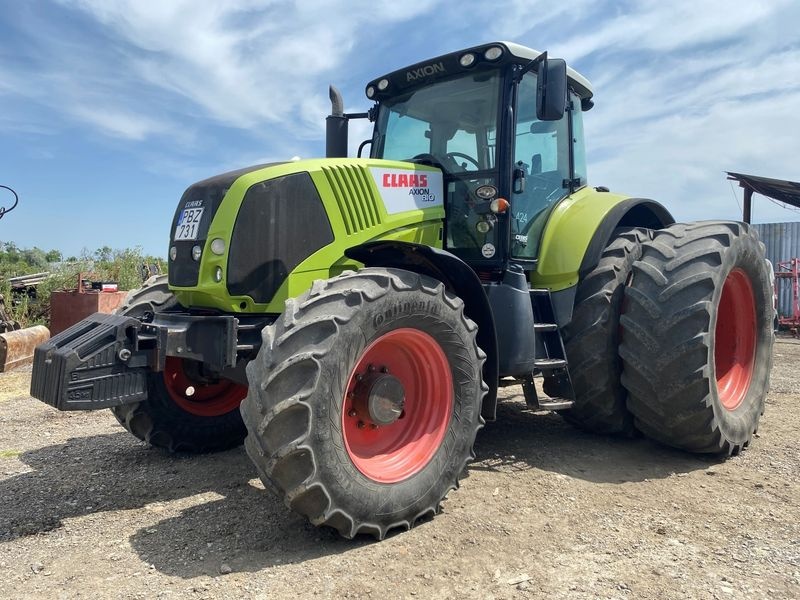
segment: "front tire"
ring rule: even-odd
[[[247,393],[247,387],[224,379],[210,381],[202,377],[199,363],[168,356],[164,372],[149,372],[148,377],[148,399],[142,402],[118,406],[110,409],[120,424],[134,436],[154,446],[176,452],[204,453],[224,450],[241,445],[246,435],[238,405]],[[153,313],[167,310],[177,305],[177,301],[168,288],[167,276],[151,277],[141,288],[129,293],[118,313],[141,318]]]
[[[450,294],[434,279],[398,269],[369,268],[325,281],[316,281],[309,292],[287,302],[284,314],[263,332],[263,343],[258,355],[247,367],[250,390],[241,408],[249,434],[245,446],[266,486],[283,498],[288,506],[316,525],[331,526],[347,539],[363,532],[381,540],[393,528],[408,529],[423,517],[437,513],[442,499],[458,482],[473,454],[473,442],[482,422],[480,415],[482,398],[488,389],[480,377],[485,356],[476,343],[477,326],[463,315],[463,301]]]
[[[623,361],[622,383],[628,390],[628,407],[635,416],[637,428],[650,437],[668,445],[699,453],[736,454],[748,445],[763,412],[772,362],[772,294],[763,247],[752,227],[742,223],[714,221],[675,225],[656,232],[653,241],[644,244],[642,259],[635,264],[632,282],[626,290],[626,302],[621,320],[623,340],[619,350]]]

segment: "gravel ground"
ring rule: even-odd
[[[497,423],[488,425],[478,436],[476,460],[461,488],[446,500],[443,513],[428,523],[379,543],[364,539],[347,541],[307,525],[263,489],[242,449],[201,457],[171,456],[145,446],[123,431],[109,413],[60,413],[28,397],[29,372],[0,373],[0,596],[7,598],[217,598],[244,597],[461,598],[800,598],[800,455],[797,432],[800,427],[800,343],[783,338],[778,342],[770,396],[757,438],[745,453],[724,462],[671,450],[642,439],[624,440],[588,435],[565,424],[555,415],[528,411],[519,388],[506,388]]]

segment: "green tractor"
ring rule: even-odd
[[[117,314],[90,316],[36,349],[31,395],[63,411],[109,408],[125,429],[150,444],[173,451],[208,452],[244,444],[265,485],[314,524],[333,527],[345,538],[367,533],[379,538],[434,514],[465,472],[479,428],[495,419],[498,386],[521,384],[529,406],[556,411],[587,431],[628,435],[638,432],[690,452],[735,454],[748,445],[763,411],[772,354],[771,293],[762,244],[746,223],[726,222],[677,223],[659,203],[587,186],[582,117],[593,105],[591,84],[559,59],[512,43],[491,43],[444,55],[379,77],[366,86],[369,112],[344,115],[341,96],[331,87],[332,113],[327,119],[327,158],[260,165],[210,178],[188,187],[178,205],[170,230],[168,278],[154,278],[132,293]],[[359,147],[359,158],[347,158],[347,124],[354,117],[374,122],[373,136]],[[544,393],[538,396],[533,378],[542,376]]]

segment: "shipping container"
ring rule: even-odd
[[[766,256],[773,264],[776,270],[779,261],[787,261],[793,258],[800,258],[800,222],[786,222],[782,223],[769,223],[752,225],[758,233],[759,237],[766,247]],[[792,316],[792,291],[789,279],[785,279],[779,286],[778,309],[779,316]]]

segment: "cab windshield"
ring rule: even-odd
[[[375,131],[372,157],[430,164],[444,170],[447,222],[446,247],[467,260],[485,260],[494,257],[498,232],[495,217],[478,205],[487,204],[475,197],[474,190],[486,184],[497,186],[496,157],[497,126],[501,76],[497,70],[473,72],[417,88],[381,103]]]

